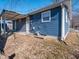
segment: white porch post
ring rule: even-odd
[[[16,29],[16,20],[13,20],[12,27],[12,29],[15,33]]]
[[[14,25],[15,23],[15,27],[14,28],[16,32],[16,20],[13,21],[15,21]]]
[[[30,32],[30,18],[28,16],[26,19],[26,34],[29,34]]]
[[[6,38],[6,28],[5,24],[6,26],[5,19],[4,17],[3,21],[4,27],[3,25],[4,29],[4,34],[5,36],[4,37]]]
[[[61,40],[63,40],[65,35],[65,15],[64,17],[65,12],[64,9],[65,11],[63,4],[62,7],[62,16],[61,14],[62,18],[62,29],[61,33],[62,31],[61,36]]]

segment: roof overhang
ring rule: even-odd
[[[62,5],[60,4],[62,3],[55,3],[57,4],[52,4],[46,7],[44,7],[35,11],[32,12],[27,14],[27,15],[31,15],[42,12],[48,10],[52,8],[52,9],[57,7]]]
[[[72,19],[72,11],[71,4],[71,0],[65,0],[54,4],[48,5],[50,6],[44,7],[42,8],[32,12],[27,14],[26,16],[31,15],[45,11],[51,9],[58,7],[63,5],[64,6],[66,7],[69,14],[69,18]]]
[[[12,11],[4,10],[2,12],[0,16],[1,17],[2,15],[2,17],[7,19],[10,20],[15,20],[20,19],[25,17],[29,17],[27,16],[31,15],[42,12],[48,10],[52,8],[52,9],[58,7],[59,6],[63,6],[61,5],[66,6],[67,6],[67,9],[69,14],[69,18],[72,18],[72,16],[71,12],[72,14],[71,9],[71,4],[70,0],[67,0],[63,1],[59,3],[52,4],[48,6],[37,10],[32,12],[25,15],[20,14]]]
[[[7,10],[3,10],[0,16],[1,17],[5,18],[3,19],[11,20],[15,20],[20,19],[26,17],[26,16],[12,11]]]

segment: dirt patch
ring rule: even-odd
[[[70,32],[65,41],[66,42],[68,46],[72,47],[73,51],[73,55],[77,58],[75,59],[79,59],[79,32]]]
[[[4,47],[5,56],[8,56],[8,58],[19,59],[76,59],[76,55],[75,54],[79,55],[74,51],[76,51],[78,50],[79,45],[77,44],[79,44],[78,41],[75,40],[79,40],[78,39],[76,35],[76,33],[72,32],[68,35],[68,36],[65,41],[67,44],[67,45],[62,42],[59,42],[59,41],[49,37],[42,37],[40,38],[33,35],[21,35],[16,33],[14,36],[14,34],[7,39],[9,40],[7,40],[5,48]],[[75,50],[74,49],[74,47],[77,48],[77,50]],[[71,44],[74,42],[75,41],[75,44]]]

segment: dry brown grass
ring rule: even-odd
[[[68,45],[73,47],[74,48],[79,50],[79,33],[77,32],[70,32],[65,41]]]
[[[70,32],[65,41],[69,47],[73,47],[70,49],[73,49],[73,55],[77,58],[75,59],[79,59],[79,32]]]
[[[72,32],[71,32],[66,39],[68,39],[64,41],[69,45],[65,45],[63,42],[59,42],[59,41],[52,38],[47,37],[45,38],[46,37],[40,38],[36,37],[32,35],[26,35],[28,36],[17,34],[16,32],[15,37],[14,39],[14,35],[10,36],[7,41],[4,51],[5,52],[5,56],[10,56],[15,53],[15,55],[14,59],[77,59],[75,58],[77,57],[73,56],[74,48],[73,50],[74,45],[77,49],[79,45],[77,44],[79,44],[78,41],[79,41],[77,35],[76,37],[76,33]],[[74,41],[75,43],[76,44],[73,43]]]

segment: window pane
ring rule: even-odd
[[[45,21],[49,21],[49,17],[44,17],[43,20]]]
[[[50,11],[47,11],[43,13],[43,17],[49,17]]]
[[[42,15],[42,22],[50,22],[51,19],[48,19],[52,16],[51,15],[50,11],[45,11],[47,12],[43,12]]]

